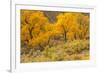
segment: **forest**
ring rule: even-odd
[[[71,12],[53,11],[49,11],[31,10],[26,10],[22,9],[21,11],[20,9],[20,40],[21,44],[20,49],[21,53],[20,54],[20,62],[23,63],[41,62],[45,62],[60,61],[68,61],[85,60],[89,60],[90,57],[89,56],[90,36],[90,31],[89,27],[90,21],[90,15],[89,13],[77,12]]]

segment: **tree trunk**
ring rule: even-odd
[[[43,51],[45,49],[43,48],[45,47],[41,46],[41,44],[39,44],[40,49],[38,50]]]
[[[66,36],[66,32],[64,32],[63,36],[64,34],[64,40],[66,43],[67,39]]]

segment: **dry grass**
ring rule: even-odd
[[[65,61],[80,60],[89,60],[89,40],[76,40],[72,41],[69,42],[65,43],[64,43],[54,46],[50,48],[49,49],[47,45],[45,48],[46,49],[41,52],[42,51],[33,51],[33,54],[32,55],[26,54],[21,55],[21,61],[22,63],[37,62],[41,62],[56,61]]]

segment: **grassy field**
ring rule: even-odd
[[[89,60],[89,40],[76,40],[72,41],[68,41],[70,42],[60,44],[50,48],[47,47],[49,46],[46,46],[44,51],[40,52],[39,50],[35,51],[34,51],[32,55],[26,54],[21,55],[21,62],[26,62],[24,63],[31,62],[41,62],[56,61],[65,61],[80,60]]]

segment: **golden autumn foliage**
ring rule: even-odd
[[[90,23],[89,13],[69,12],[58,12],[53,13],[53,11],[49,12],[44,11],[26,10],[21,10],[21,45],[21,61],[22,63],[31,62],[36,62],[53,61],[58,61],[75,60],[85,60],[89,59],[89,21]],[[52,21],[51,23],[51,19]]]

